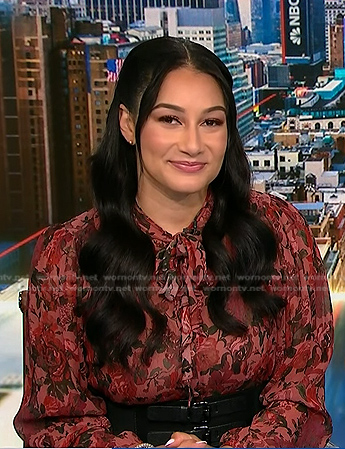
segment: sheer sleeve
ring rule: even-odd
[[[333,322],[329,292],[325,271],[316,244],[306,223],[294,207],[282,201],[279,205],[279,212],[267,208],[267,218],[274,224],[280,216],[276,228],[279,241],[279,249],[278,276],[272,280],[271,288],[287,299],[287,305],[277,319],[278,333],[275,368],[273,375],[261,394],[265,409],[255,416],[250,427],[233,429],[222,436],[222,444],[226,446],[239,447],[324,447],[332,432],[331,420],[325,408],[324,399],[324,375],[332,354],[333,342]]]
[[[84,334],[82,321],[75,312],[75,306],[89,291],[86,281],[83,277],[78,276],[77,243],[74,235],[63,227],[48,229],[38,240],[33,257],[31,278],[29,282],[27,328],[26,337],[27,353],[25,371],[25,380],[23,401],[14,422],[19,435],[23,438],[25,447],[133,447],[142,441],[132,432],[124,432],[116,436],[112,434],[109,421],[105,416],[106,407],[103,400],[92,394],[88,387],[88,371],[85,359]]]

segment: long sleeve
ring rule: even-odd
[[[222,444],[234,447],[324,447],[332,432],[331,420],[325,408],[324,399],[324,375],[332,354],[333,340],[333,323],[329,293],[325,272],[316,244],[304,220],[291,205],[281,202],[278,211],[272,212],[268,206],[265,217],[275,226],[279,241],[279,252],[277,274],[269,288],[286,298],[287,304],[277,319],[277,332],[275,369],[273,375],[263,391],[261,397],[265,408],[255,416],[250,427],[233,429],[222,436]],[[277,224],[277,214],[280,217]]]
[[[31,278],[29,284],[27,326],[26,338],[27,350],[24,393],[22,404],[14,422],[18,432],[24,440],[24,445],[32,447],[134,447],[142,441],[132,432],[123,432],[117,436],[112,434],[109,421],[105,416],[106,407],[103,400],[92,394],[88,387],[88,372],[85,356],[84,333],[81,319],[75,312],[75,306],[88,291],[85,279],[78,275],[78,267],[75,235],[62,227],[48,229],[38,240],[33,258]]]

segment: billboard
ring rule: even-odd
[[[281,7],[283,7],[283,12],[282,17],[283,21],[282,26],[282,30],[283,46],[285,50],[285,57],[301,57],[308,56],[308,34],[307,9],[309,0],[281,0]]]

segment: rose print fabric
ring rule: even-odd
[[[232,429],[222,436],[222,444],[237,447],[324,447],[331,434],[331,421],[324,404],[324,374],[332,353],[333,327],[330,301],[324,269],[316,245],[304,220],[292,206],[278,198],[252,192],[252,207],[275,231],[279,246],[274,275],[266,287],[286,298],[287,304],[276,319],[254,319],[238,293],[229,294],[227,310],[248,325],[248,331],[243,337],[225,336],[216,328],[208,316],[206,287],[212,284],[212,276],[208,273],[201,232],[212,211],[212,197],[208,195],[201,210],[189,226],[174,236],[163,230],[136,207],[134,214],[137,225],[152,238],[156,253],[156,269],[151,287],[153,304],[168,317],[168,328],[160,349],[152,358],[149,367],[140,363],[140,347],[135,349],[129,360],[130,371],[117,364],[98,367],[93,350],[86,338],[82,320],[75,312],[75,307],[88,300],[91,287],[78,269],[78,253],[88,237],[100,224],[94,209],[62,225],[49,228],[39,239],[34,254],[28,301],[27,351],[23,402],[15,419],[15,427],[24,440],[25,446],[43,447],[133,447],[142,442],[132,431],[125,431],[118,435],[112,434],[104,403],[97,393],[126,404],[146,404],[191,397],[202,398],[218,393],[227,394],[267,381],[261,397],[265,408],[256,415],[249,427]],[[151,324],[147,318],[147,329],[141,337],[141,345],[145,343]]]

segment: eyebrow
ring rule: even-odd
[[[185,112],[185,109],[179,106],[173,104],[163,103],[159,103],[151,110],[154,110],[160,108],[165,108],[174,110],[180,112]],[[222,110],[226,115],[226,110],[224,106],[218,105],[210,107],[202,111],[204,113],[213,112],[211,111]]]

